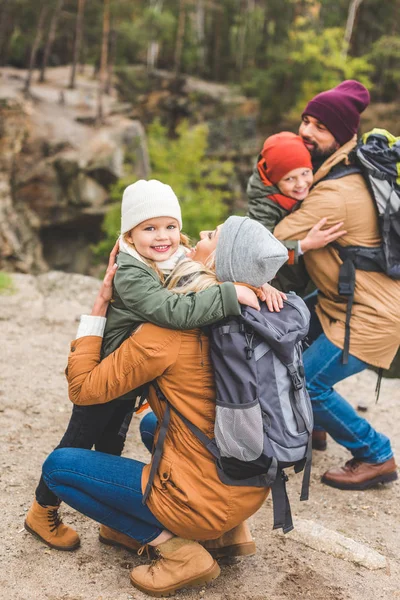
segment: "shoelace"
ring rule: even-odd
[[[355,458],[353,458],[346,462],[346,467],[353,471],[358,470],[356,469],[360,466],[361,462]]]
[[[50,524],[50,531],[52,532],[56,530],[61,523],[62,525],[62,520],[59,515],[58,513],[58,509],[53,509],[48,511],[48,520]]]
[[[144,544],[146,545],[141,546],[138,551],[137,553],[140,557],[145,551],[147,555],[147,558],[152,561],[151,562],[149,566],[151,573],[153,573],[155,568],[158,567],[158,563],[163,557],[161,553],[158,548],[154,548],[154,549],[156,556],[155,558],[151,558],[151,550],[148,544]]]

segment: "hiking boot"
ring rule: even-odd
[[[24,524],[25,529],[50,547],[58,550],[71,551],[79,547],[80,543],[80,538],[76,531],[70,527],[63,524],[58,512],[59,506],[42,506],[35,499],[27,514]]]
[[[104,544],[112,546],[121,547],[127,549],[131,551],[135,551],[139,550],[142,544],[137,541],[129,536],[125,534],[119,532],[107,526],[102,524],[99,531],[99,541]]]
[[[182,588],[188,588],[203,585],[218,577],[220,573],[220,569],[217,563],[212,557],[199,543],[175,537],[155,547],[157,558],[149,565],[138,566],[132,570],[130,577],[132,585],[141,591],[151,596],[160,597],[170,596]]]
[[[256,546],[253,540],[246,520],[236,527],[229,531],[223,534],[217,539],[201,542],[202,546],[215,558],[246,556],[254,555],[256,551]]]
[[[327,448],[327,435],[325,431],[317,430],[313,430],[312,435],[312,449],[320,451],[325,451]]]
[[[333,468],[327,471],[321,478],[322,483],[339,489],[348,490],[366,490],[380,483],[386,483],[398,480],[397,467],[393,458],[381,463],[371,463],[363,462],[353,458],[347,462],[343,467]]]

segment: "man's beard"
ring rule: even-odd
[[[309,150],[313,164],[314,163],[322,164],[325,160],[331,156],[337,151],[338,147],[337,143],[335,142],[328,148],[322,149],[314,142],[303,136],[303,141],[307,142],[308,144],[312,144],[312,150]]]

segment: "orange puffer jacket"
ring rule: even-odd
[[[76,404],[87,405],[107,402],[155,378],[159,386],[174,407],[208,436],[213,437],[215,414],[215,388],[210,360],[208,339],[200,330],[176,331],[161,328],[151,324],[144,324],[112,354],[100,362],[101,337],[87,336],[72,342],[68,365],[69,398]],[[233,528],[258,510],[270,491],[264,488],[227,486],[218,477],[213,457],[172,410],[171,417],[161,459],[147,504],[152,512],[168,530],[182,537],[201,540],[212,539]],[[164,406],[151,386],[149,402],[160,423],[164,412]],[[150,464],[143,471],[142,490],[144,490],[149,476]]]

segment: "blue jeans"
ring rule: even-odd
[[[350,354],[347,366],[342,363],[342,350],[330,342],[323,332],[304,353],[304,363],[307,385],[313,408],[314,420],[316,427],[325,430],[335,441],[348,449],[359,460],[372,463],[380,463],[390,459],[393,455],[389,439],[384,435],[376,431],[365,419],[360,417],[348,402],[337,392],[332,388],[335,384],[352,375],[361,372],[369,366],[365,363]]]
[[[152,452],[156,427],[159,424],[154,412],[150,411],[144,416],[140,422],[140,432],[142,441],[150,453]]]
[[[145,544],[155,539],[165,528],[152,513],[148,507],[142,504],[141,478],[145,464],[131,459],[83,449],[71,448],[61,448],[52,452],[43,465],[43,477],[50,490],[69,505],[92,519],[119,531]]]

